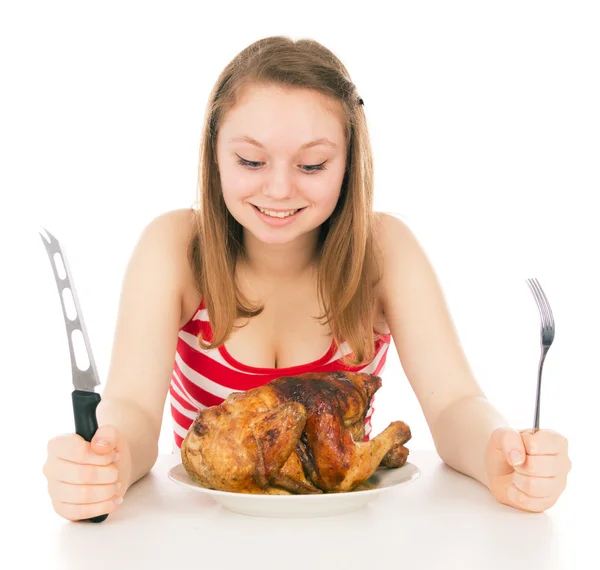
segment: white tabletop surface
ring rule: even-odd
[[[362,509],[351,513],[326,517],[289,519],[253,517],[227,511],[209,497],[171,481],[166,473],[181,460],[178,454],[161,455],[151,472],[131,488],[119,510],[100,524],[66,521],[53,512],[45,487],[37,485],[27,493],[17,487],[30,502],[10,520],[4,519],[7,529],[2,534],[10,539],[0,550],[0,568],[30,568],[54,570],[121,569],[167,570],[180,568],[219,569],[341,569],[396,568],[504,570],[539,570],[596,568],[597,550],[591,530],[598,525],[596,512],[591,512],[584,523],[577,489],[569,488],[554,507],[542,514],[526,513],[497,503],[481,484],[445,466],[434,451],[411,450],[409,461],[421,469],[418,479],[386,492]]]

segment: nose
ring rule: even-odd
[[[264,195],[275,200],[283,200],[292,197],[295,193],[295,186],[292,174],[287,169],[285,165],[282,165],[279,169],[274,169],[272,175],[265,183],[262,190]]]

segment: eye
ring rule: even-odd
[[[238,156],[238,164],[249,168],[254,169],[258,168],[262,163],[258,162],[248,161]]]
[[[302,168],[311,169],[306,171],[307,173],[311,173],[313,172],[326,170],[326,167],[324,166],[326,161],[318,165],[302,165]]]
[[[260,162],[253,161],[249,161],[243,158],[236,154],[238,158],[238,164],[247,168],[251,170],[256,170],[264,163]],[[326,170],[325,163],[328,161],[324,161],[323,163],[316,165],[300,165],[300,167],[307,170],[302,170],[307,174],[311,174],[315,172],[320,171]]]

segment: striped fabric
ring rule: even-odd
[[[342,363],[341,358],[351,352],[346,342],[342,343],[340,352],[333,342],[326,354],[314,362],[287,368],[260,368],[244,365],[233,358],[228,352],[224,345],[211,350],[204,350],[198,344],[197,339],[200,333],[205,340],[212,339],[212,331],[203,300],[194,316],[179,331],[173,370],[170,385],[170,402],[174,435],[173,452],[180,450],[181,444],[199,410],[222,403],[225,398],[234,391],[245,391],[265,384],[278,377],[302,374],[308,372],[329,372],[339,370],[354,372],[363,372],[380,375],[383,370],[391,338],[390,334],[378,335],[375,343],[375,353],[372,362],[362,366],[349,366]],[[372,400],[366,419],[365,430],[365,440],[369,440],[369,434],[372,428],[371,419],[374,409]]]

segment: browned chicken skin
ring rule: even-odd
[[[246,391],[232,393],[222,404],[200,411],[183,441],[181,448],[182,463],[190,477],[204,487],[233,492],[264,494],[300,494],[350,491],[370,477],[380,465],[386,467],[400,467],[407,461],[408,449],[403,445],[412,438],[409,427],[401,421],[395,421],[370,441],[364,442],[365,419],[372,396],[382,386],[379,376],[362,373],[331,372],[280,377],[263,386]]]

